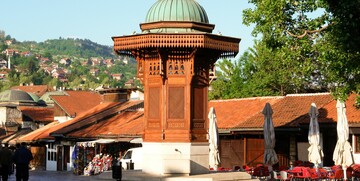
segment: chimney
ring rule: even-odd
[[[121,102],[128,101],[130,99],[131,89],[117,88],[110,88],[112,89],[108,89],[98,90],[102,97],[102,102]]]

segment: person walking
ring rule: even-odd
[[[19,148],[15,151],[14,156],[14,161],[16,165],[16,181],[28,181],[29,177],[29,164],[30,162],[33,158],[31,151],[26,147],[26,143],[24,142],[22,142]]]
[[[8,181],[8,177],[10,174],[10,169],[12,166],[12,162],[13,152],[8,148],[8,144],[4,144],[4,145],[0,151],[0,157],[1,171],[2,181]]]

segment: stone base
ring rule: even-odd
[[[205,143],[165,143],[143,142],[143,167],[142,171],[149,174],[162,175],[166,176],[169,175],[191,175],[209,173],[209,146],[207,142]]]

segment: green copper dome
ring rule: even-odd
[[[149,10],[146,17],[145,23],[148,23],[162,21],[189,21],[203,23],[209,23],[209,21],[206,13],[203,7],[198,3],[194,0],[157,0],[157,1]]]
[[[36,96],[37,98],[33,97],[29,94],[28,93],[21,90],[6,90],[0,93],[0,102],[10,102],[14,101],[19,102],[30,102],[34,103],[37,101],[33,98],[38,99],[38,97]],[[35,96],[34,94],[33,96]]]

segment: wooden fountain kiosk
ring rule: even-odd
[[[194,0],[158,0],[148,11],[145,23],[140,24],[141,33],[127,36],[112,37],[114,44],[114,49],[117,54],[133,56],[138,61],[137,76],[144,86],[144,123],[145,127],[143,137],[143,172],[162,175],[172,175],[176,174],[185,175],[208,173],[209,167],[208,120],[207,115],[208,107],[209,70],[213,68],[215,62],[220,58],[235,57],[239,49],[240,39],[212,34],[215,25],[209,23],[205,10]]]

